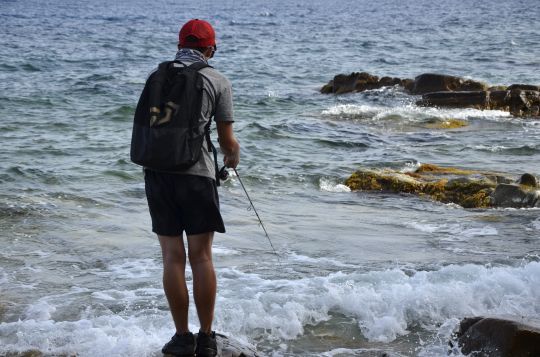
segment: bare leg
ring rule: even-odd
[[[189,297],[185,277],[186,254],[182,236],[166,236],[158,235],[162,251],[164,271],[163,272],[163,281],[164,291],[167,298],[176,329],[176,332],[180,335],[189,331],[188,326],[188,315]]]
[[[214,316],[214,309],[216,297],[217,284],[212,259],[212,244],[214,232],[192,235],[188,235],[188,254],[193,276],[193,288],[194,298],[201,327],[201,332],[210,333]]]

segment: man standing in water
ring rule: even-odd
[[[145,187],[152,223],[153,232],[157,233],[161,248],[164,266],[163,277],[163,285],[177,332],[162,349],[163,353],[178,356],[215,356],[217,352],[215,334],[212,330],[217,284],[212,259],[212,244],[214,232],[226,232],[220,212],[216,183],[216,169],[212,153],[204,142],[200,158],[193,166],[185,170],[176,172],[162,172],[145,169]],[[229,80],[216,70],[210,67],[204,67],[199,71],[203,79],[203,89],[201,111],[201,117],[209,122],[214,117],[217,129],[220,147],[224,155],[224,165],[235,169],[239,162],[240,147],[233,133],[232,89]],[[178,51],[175,60],[182,66],[188,66],[196,62],[206,63],[216,52],[215,31],[207,21],[195,19],[184,24],[179,33]],[[188,326],[188,313],[189,297],[185,277],[186,254],[183,237],[184,230],[187,236],[188,255],[193,277],[193,295],[200,324],[200,328],[196,341]]]

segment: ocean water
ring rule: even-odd
[[[191,17],[211,20],[218,34],[218,51],[211,63],[231,79],[235,95],[235,128],[243,149],[239,172],[282,259],[277,261],[235,176],[219,190],[228,233],[215,236],[215,261],[219,287],[214,328],[254,346],[267,356],[431,356],[460,355],[459,351],[448,351],[448,342],[461,317],[481,315],[540,316],[540,209],[468,209],[404,195],[349,191],[342,183],[358,167],[385,167],[408,170],[426,163],[503,172],[516,177],[525,172],[540,175],[540,120],[516,119],[500,111],[448,110],[416,107],[415,98],[394,87],[336,97],[318,94],[318,89],[336,74],[360,71],[405,78],[430,71],[459,75],[493,84],[540,83],[540,31],[536,0],[362,1],[173,1],[133,1],[1,0],[0,5],[0,272],[0,355],[38,349],[46,356],[160,356],[159,350],[174,331],[161,286],[161,265],[158,241],[151,232],[141,171],[128,160],[133,111],[146,77],[158,62],[174,57],[178,27]],[[469,126],[453,130],[433,129],[427,124],[450,119],[464,119]],[[189,326],[199,328],[192,305]]]

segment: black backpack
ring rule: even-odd
[[[211,66],[202,62],[196,62],[188,66],[174,66],[179,61],[167,61],[160,64],[158,68],[148,79],[139,100],[134,117],[130,156],[133,162],[144,167],[158,171],[172,172],[186,169],[194,165],[199,159],[203,142],[207,140],[209,150],[213,151],[216,159],[216,151],[210,140],[210,128],[211,120],[205,121],[201,116],[201,111],[203,88],[203,79],[199,72],[200,69]]]

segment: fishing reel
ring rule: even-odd
[[[229,173],[226,166],[223,166],[219,171],[218,176],[221,181],[226,181],[229,177]]]

